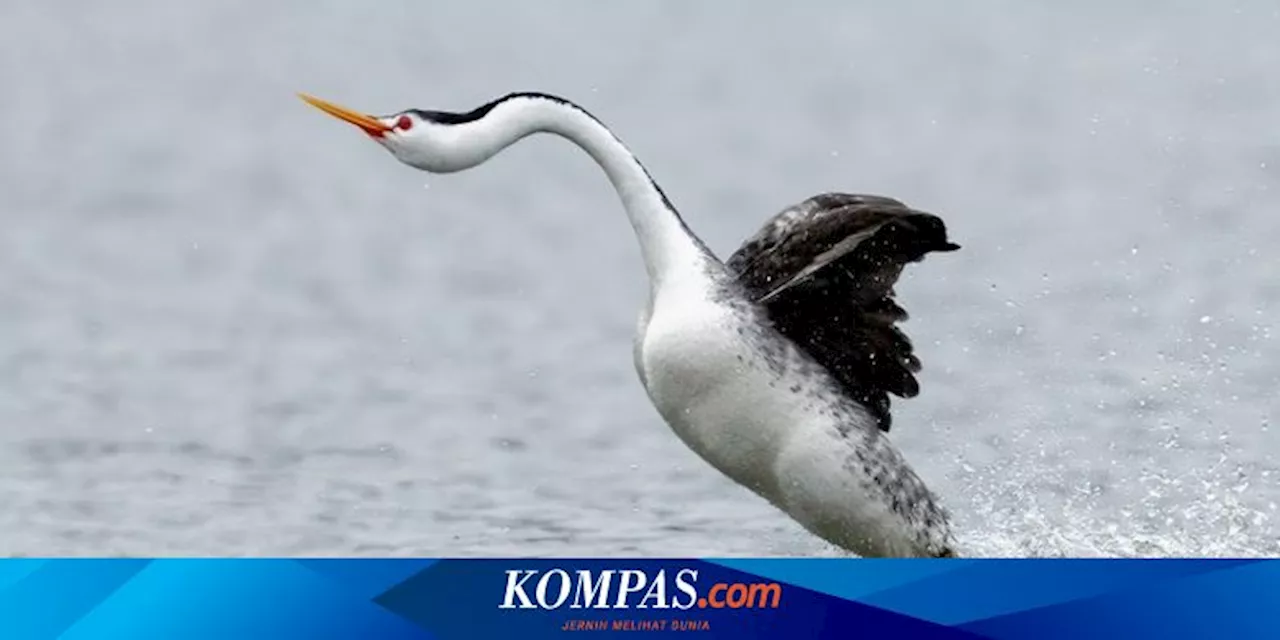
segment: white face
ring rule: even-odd
[[[376,118],[389,129],[380,135],[370,135],[389,151],[401,162],[418,169],[433,173],[449,173],[468,169],[482,162],[486,156],[473,146],[460,144],[462,125],[444,124],[425,119],[414,111]]]
[[[371,116],[304,94],[298,94],[303,100],[328,114],[358,127],[389,151],[401,162],[418,169],[434,173],[446,173],[460,171],[477,165],[495,153],[498,147],[485,143],[484,136],[477,136],[472,122],[446,124],[431,119],[415,111],[407,111],[384,117]]]

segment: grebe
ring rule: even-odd
[[[587,152],[602,168],[617,191],[638,240],[651,285],[634,341],[634,365],[651,401],[678,437],[711,466],[770,502],[818,537],[861,556],[955,556],[948,514],[890,441],[890,393],[906,398],[917,394],[920,363],[908,338],[894,324],[908,316],[895,301],[893,288],[905,264],[919,261],[932,251],[955,251],[941,219],[890,198],[832,193],[814,196],[775,215],[726,262],[720,261],[690,230],[650,174],[609,129],[586,110],[563,98],[541,93],[512,93],[465,113],[413,109],[386,116],[369,116],[301,93],[304,101],[363,130],[404,164],[430,173],[451,173],[475,167],[528,135],[544,131],[566,138]]]

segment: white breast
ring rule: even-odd
[[[676,433],[695,452],[736,481],[757,491],[769,490],[772,482],[771,465],[781,445],[782,433],[775,427],[788,407],[779,406],[775,393],[761,392],[770,388],[770,381],[762,380],[751,363],[752,355],[737,332],[731,310],[697,295],[664,297],[656,300],[645,332],[641,335],[637,366],[654,405]]]
[[[921,555],[946,544],[946,524],[930,494],[865,412],[844,398],[832,398],[833,380],[802,353],[767,329],[741,304],[718,300],[704,288],[686,286],[660,291],[642,319],[635,350],[636,367],[654,405],[682,441],[719,471],[770,501],[819,537],[863,555]],[[906,517],[890,507],[893,501],[922,502],[919,519]]]

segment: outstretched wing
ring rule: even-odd
[[[915,375],[921,367],[908,337],[895,325],[908,315],[894,300],[894,286],[906,264],[919,261],[932,251],[952,251],[960,248],[948,240],[943,220],[934,215],[912,209],[897,200],[876,196],[829,193],[815,196],[780,212],[728,259],[727,265],[754,300],[765,307],[776,328],[830,371],[852,395],[870,409],[884,432],[891,428],[889,393],[908,399],[920,391]]]

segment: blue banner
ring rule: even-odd
[[[701,638],[1064,638],[1272,638],[1280,632],[1280,562],[1268,560],[891,560],[819,559],[665,560],[523,559],[432,560],[246,559],[13,559],[0,561],[0,639],[70,639],[403,639],[546,638],[577,634],[637,633]]]

